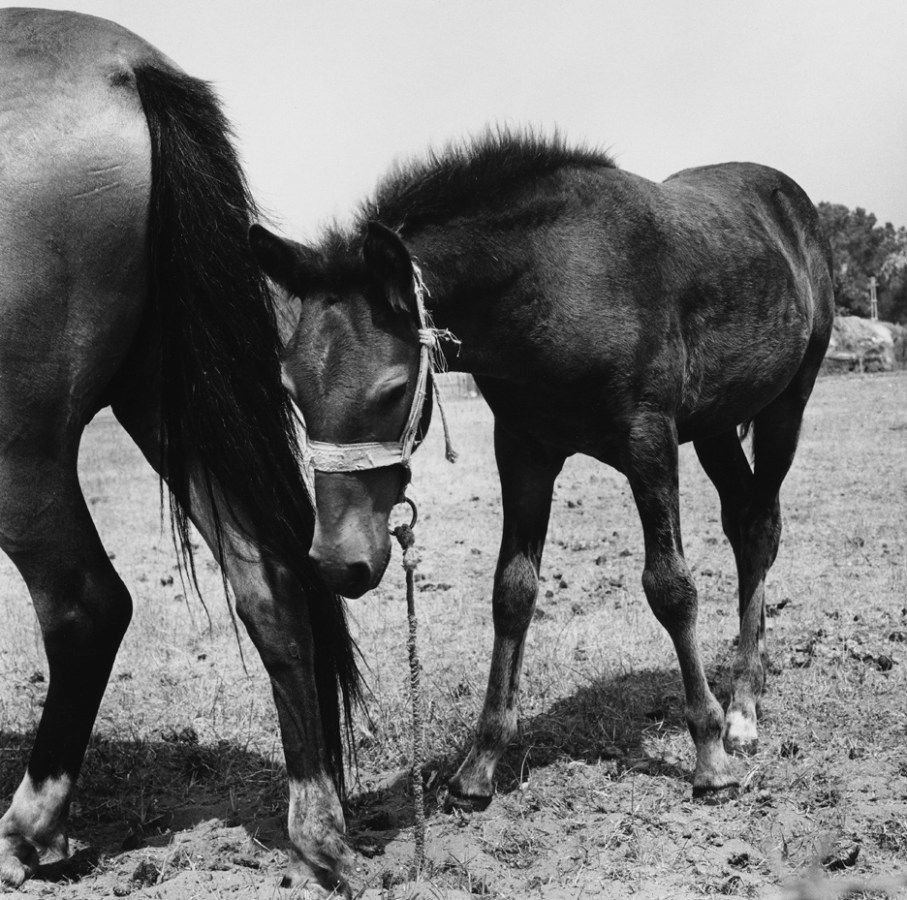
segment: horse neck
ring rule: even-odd
[[[450,370],[479,374],[503,374],[500,370],[504,361],[495,334],[508,328],[499,302],[526,266],[504,242],[495,241],[493,249],[471,236],[467,239],[452,229],[439,238],[416,237],[406,239],[412,255],[422,268],[428,294],[426,304],[435,326],[442,330],[449,330],[458,342],[444,342],[442,346]]]

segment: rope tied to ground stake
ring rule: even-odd
[[[417,623],[414,600],[414,573],[420,559],[415,543],[413,529],[417,520],[417,511],[414,503],[407,497],[403,501],[409,504],[413,512],[411,524],[397,526],[392,532],[398,541],[403,552],[402,564],[406,574],[408,633],[407,643],[410,673],[410,688],[412,712],[412,756],[410,772],[414,811],[414,850],[413,861],[414,877],[418,878],[425,865],[425,836],[426,830],[423,786],[422,781],[423,753],[423,735],[420,667],[417,644]]]

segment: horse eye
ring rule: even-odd
[[[380,401],[383,406],[390,407],[395,405],[402,401],[407,389],[407,382],[400,382],[387,389],[383,394]]]

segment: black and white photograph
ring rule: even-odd
[[[260,900],[822,900],[907,898],[907,11],[904,0],[640,0],[485,0],[180,0],[30,0],[0,13],[0,896],[49,899]]]

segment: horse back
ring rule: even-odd
[[[802,373],[819,369],[834,317],[829,252],[812,203],[789,177],[761,165],[733,163],[686,170],[658,184],[619,169],[569,170],[542,191],[535,186],[525,205],[543,208],[520,239],[509,242],[519,270],[488,303],[482,323],[494,349],[483,357],[470,348],[485,339],[451,313],[449,325],[463,342],[463,352],[479,378],[492,378],[482,387],[499,416],[531,420],[534,411],[571,436],[570,451],[587,452],[615,465],[615,438],[640,407],[657,408],[675,420],[681,441],[725,430],[752,418]]]
[[[21,417],[21,410],[39,404],[46,414],[42,420],[77,421],[91,416],[105,385],[119,366],[138,326],[146,292],[148,200],[151,182],[149,137],[133,74],[134,66],[148,60],[163,66],[172,65],[151,46],[124,29],[103,20],[76,14],[41,10],[9,9],[0,11],[0,267],[0,362],[5,374],[0,413]]]

